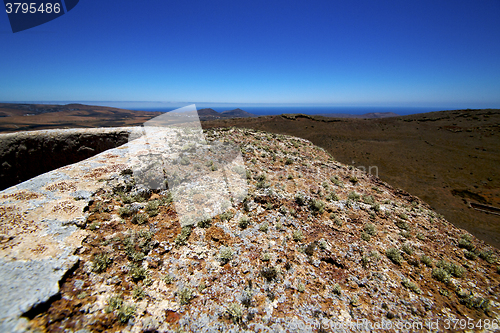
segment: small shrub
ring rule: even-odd
[[[410,231],[410,227],[409,226],[405,221],[397,220],[395,223],[396,226],[401,229],[406,231]]]
[[[259,230],[262,232],[267,232],[269,227],[269,224],[266,222],[265,222],[261,224],[260,223]]]
[[[386,256],[394,263],[400,266],[403,260],[403,259],[398,249],[394,248],[389,248],[386,252]]]
[[[422,241],[424,241],[426,239],[424,235],[421,233],[417,233],[416,238]]]
[[[178,245],[184,245],[189,237],[192,231],[192,227],[190,226],[185,226],[183,227],[182,228],[180,234],[176,237],[175,242]]]
[[[295,200],[298,205],[301,206],[305,204],[306,200],[304,197],[305,196],[301,193],[299,193],[295,196]]]
[[[406,278],[405,277],[402,281],[402,284],[404,287],[409,289],[417,294],[422,294],[422,292],[420,288],[413,282]]]
[[[495,263],[497,260],[497,259],[492,250],[486,251],[485,250],[480,252],[479,253],[479,257],[487,262],[491,264]]]
[[[402,219],[405,220],[409,219],[408,218],[408,217],[405,213],[401,212],[397,215]]]
[[[266,252],[266,253],[263,254],[261,258],[262,261],[269,261],[271,259],[271,255],[270,254]]]
[[[272,267],[266,267],[262,268],[260,272],[263,277],[266,278],[267,281],[271,281],[276,278],[278,273],[275,267],[274,266]]]
[[[371,223],[369,223],[364,226],[364,231],[368,234],[372,236],[375,236],[377,233],[376,226]]]
[[[286,158],[285,163],[285,165],[289,165],[293,164],[294,161],[290,158]]]
[[[149,201],[145,209],[149,216],[152,217],[158,215],[159,211],[160,201],[158,200],[152,200],[154,201]]]
[[[353,191],[351,191],[348,195],[348,199],[349,199],[356,202],[360,200],[360,195],[357,193]]]
[[[371,205],[375,203],[375,201],[373,197],[374,196],[368,195],[367,196],[363,196],[363,202],[367,204],[370,204]]]
[[[425,255],[422,255],[420,259],[422,263],[429,267],[430,267],[434,266],[432,264],[433,260],[429,257]]]
[[[143,299],[146,295],[146,294],[142,287],[138,286],[135,286],[132,293],[133,298],[138,299]]]
[[[208,214],[204,213],[201,218],[197,225],[201,228],[206,228],[210,227],[211,223],[212,223],[212,219],[211,218]]]
[[[219,250],[219,258],[222,263],[225,264],[230,261],[233,257],[233,252],[231,248],[232,247],[221,246],[221,247]]]
[[[459,278],[464,276],[465,270],[462,266],[456,265],[458,264],[448,262],[444,260],[441,260],[436,263],[436,267],[443,269],[449,274]]]
[[[359,179],[355,176],[351,176],[349,179],[349,181],[353,184],[355,184],[359,182]]]
[[[339,201],[339,199],[338,195],[334,192],[330,192],[326,197],[327,200],[334,201]]]
[[[178,292],[179,302],[183,305],[187,304],[191,301],[194,296],[193,295],[192,289],[188,287],[185,287]]]
[[[312,199],[310,203],[310,209],[316,214],[321,214],[325,211],[324,210],[325,205],[323,201],[315,199]]]
[[[234,215],[232,211],[225,211],[225,212],[219,215],[220,220],[223,221],[229,221]]]
[[[336,217],[335,217],[334,221],[337,226],[340,227],[343,225],[343,222],[340,218]]]
[[[243,311],[238,303],[233,303],[227,308],[227,312],[229,316],[235,324],[241,321],[243,315]]]
[[[113,311],[118,309],[122,306],[123,302],[123,299],[121,295],[119,294],[112,296],[107,300],[108,305],[105,308],[105,312],[108,313],[113,312]]]
[[[464,254],[465,258],[470,259],[468,260],[473,260],[477,259],[477,254],[472,251],[467,250]]]
[[[133,280],[136,281],[142,280],[147,278],[148,277],[148,273],[146,269],[141,266],[137,266],[136,264],[133,264],[130,269],[129,273]]]
[[[459,242],[459,246],[460,248],[464,248],[470,251],[473,251],[475,248],[474,244],[472,243],[472,239],[470,235],[468,234],[463,234],[460,239]]]
[[[243,216],[240,220],[239,223],[239,227],[242,229],[246,229],[248,226],[250,222],[249,223],[249,218],[247,216]]]
[[[93,266],[93,270],[98,273],[104,272],[111,263],[111,258],[105,253],[101,253],[94,255],[92,260]]]
[[[303,234],[301,230],[296,230],[294,231],[292,236],[294,241],[298,242],[302,240],[303,238]]]
[[[333,293],[337,295],[341,295],[341,287],[337,282],[333,287]]]
[[[409,255],[412,255],[414,251],[414,250],[411,246],[410,244],[406,243],[404,244],[403,244],[401,249],[406,253]]]
[[[298,287],[297,288],[298,291],[300,292],[304,292],[305,290],[305,285],[303,283],[299,283]]]
[[[148,221],[148,217],[146,214],[142,213],[137,213],[139,214],[134,215],[132,219],[131,220],[132,223],[135,224],[141,225],[147,222]]]
[[[371,240],[371,236],[367,233],[366,232],[362,232],[361,237],[362,240],[369,242]]]
[[[133,214],[133,210],[131,210],[129,206],[124,206],[126,207],[120,207],[118,211],[120,217],[124,218],[132,215]]]
[[[444,283],[448,283],[450,280],[451,276],[445,269],[441,268],[436,268],[432,270],[432,277],[435,279]]]
[[[167,284],[171,284],[174,280],[174,276],[169,274],[167,274],[161,279]]]

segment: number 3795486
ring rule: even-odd
[[[45,13],[49,14],[54,13],[58,14],[61,10],[61,6],[60,3],[42,3],[39,5],[35,3],[6,3],[6,10],[7,14],[16,13],[21,13],[25,14],[29,13],[33,14],[38,13]]]

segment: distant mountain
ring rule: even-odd
[[[241,118],[254,117],[258,117],[255,115],[247,112],[238,108],[237,109],[224,111],[220,113],[210,108],[204,108],[197,111],[201,121],[204,121],[220,119]]]
[[[241,109],[237,108],[238,109],[224,111],[221,113],[222,115],[231,117],[231,118],[235,117],[239,117],[243,118],[248,117],[257,117],[257,115],[252,114]]]
[[[206,108],[198,110],[198,113],[199,117],[213,117],[216,119],[220,118],[221,116],[221,114],[214,110],[210,108]]]

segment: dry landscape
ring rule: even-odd
[[[391,325],[391,332],[399,329],[461,331],[473,321],[475,330],[494,331],[498,329],[500,284],[499,251],[448,222],[421,200],[374,177],[339,163],[324,150],[303,139],[257,131],[228,128],[205,131],[207,142],[234,143],[241,147],[249,190],[243,202],[227,205],[225,212],[182,227],[169,190],[148,190],[137,184],[131,171],[119,156],[123,150],[118,148],[97,155],[95,161],[82,162],[40,178],[46,182],[41,188],[33,188],[37,181],[1,193],[4,238],[1,257],[10,260],[40,260],[57,250],[57,239],[27,243],[23,228],[40,228],[29,223],[30,216],[43,208],[51,216],[55,214],[81,214],[83,208],[85,219],[74,223],[72,236],[66,236],[78,258],[59,280],[60,292],[22,314],[28,330],[34,332],[175,332],[224,331],[323,332],[338,328],[357,331],[364,325]],[[70,198],[89,180],[93,181],[94,191],[60,202],[51,210],[44,199],[60,195]],[[65,176],[97,162],[106,164],[72,181]],[[194,165],[201,163],[197,149],[191,147],[180,158]],[[217,174],[222,168],[215,162],[199,166],[209,174]],[[194,201],[208,194],[194,193]],[[20,214],[19,207],[33,207]],[[177,173],[178,165],[166,173]],[[7,226],[17,224],[18,231]]]
[[[345,164],[370,170],[374,173],[378,170],[378,176],[383,180],[420,198],[458,227],[463,228],[500,249],[500,175],[500,110],[455,110],[380,119],[339,119],[304,116],[274,116],[254,118],[224,120],[217,122],[203,122],[204,128],[223,126],[234,126],[244,128],[250,128],[302,137],[325,149],[337,160]],[[469,202],[497,207],[492,213],[483,212],[470,207]]]

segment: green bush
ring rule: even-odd
[[[298,242],[302,240],[303,238],[303,234],[301,230],[296,230],[294,231],[292,236],[294,241]]]
[[[409,289],[417,294],[422,294],[422,292],[420,288],[413,282],[406,278],[403,278],[402,283],[402,284],[404,287]]]
[[[376,226],[371,223],[366,223],[364,227],[364,231],[368,234],[372,236],[375,236],[377,233]]]
[[[192,231],[192,227],[190,226],[183,226],[180,233],[177,237],[175,241],[176,244],[179,245],[184,245],[189,237]]]
[[[310,209],[316,214],[321,214],[325,211],[324,210],[325,205],[323,201],[315,199],[312,199],[310,203]]]
[[[444,283],[448,283],[450,280],[451,276],[445,269],[441,268],[436,268],[432,270],[432,277],[435,279]]]
[[[242,229],[246,229],[248,226],[250,222],[249,218],[246,216],[244,216],[240,219],[239,223],[239,227]]]
[[[404,244],[403,244],[401,249],[406,253],[409,255],[412,255],[414,251],[414,250],[411,246],[410,244],[406,243]]]
[[[221,247],[219,250],[219,260],[224,264],[225,264],[230,261],[233,257],[233,252],[231,248],[232,247],[221,246]]]
[[[348,195],[348,199],[358,202],[357,201],[361,200],[360,199],[360,195],[357,193],[353,191],[351,191]]]
[[[484,260],[491,264],[495,263],[497,260],[497,259],[493,251],[491,250],[488,251],[484,250],[480,252],[479,253],[479,257]]]
[[[403,259],[398,249],[394,248],[389,248],[386,252],[386,256],[394,263],[400,266],[403,261]]]
[[[193,295],[192,289],[188,287],[185,287],[178,292],[179,302],[183,305],[187,304],[192,300],[194,296]]]
[[[132,223],[135,224],[141,225],[147,222],[148,221],[148,217],[146,214],[142,213],[137,213],[139,214],[134,215],[132,219],[131,220]]]
[[[99,253],[94,255],[92,260],[93,266],[93,270],[98,273],[104,272],[111,263],[111,258],[109,258],[108,254],[104,253]]]
[[[422,255],[420,259],[422,263],[429,267],[432,267],[432,264],[433,260],[429,257],[425,255]]]

